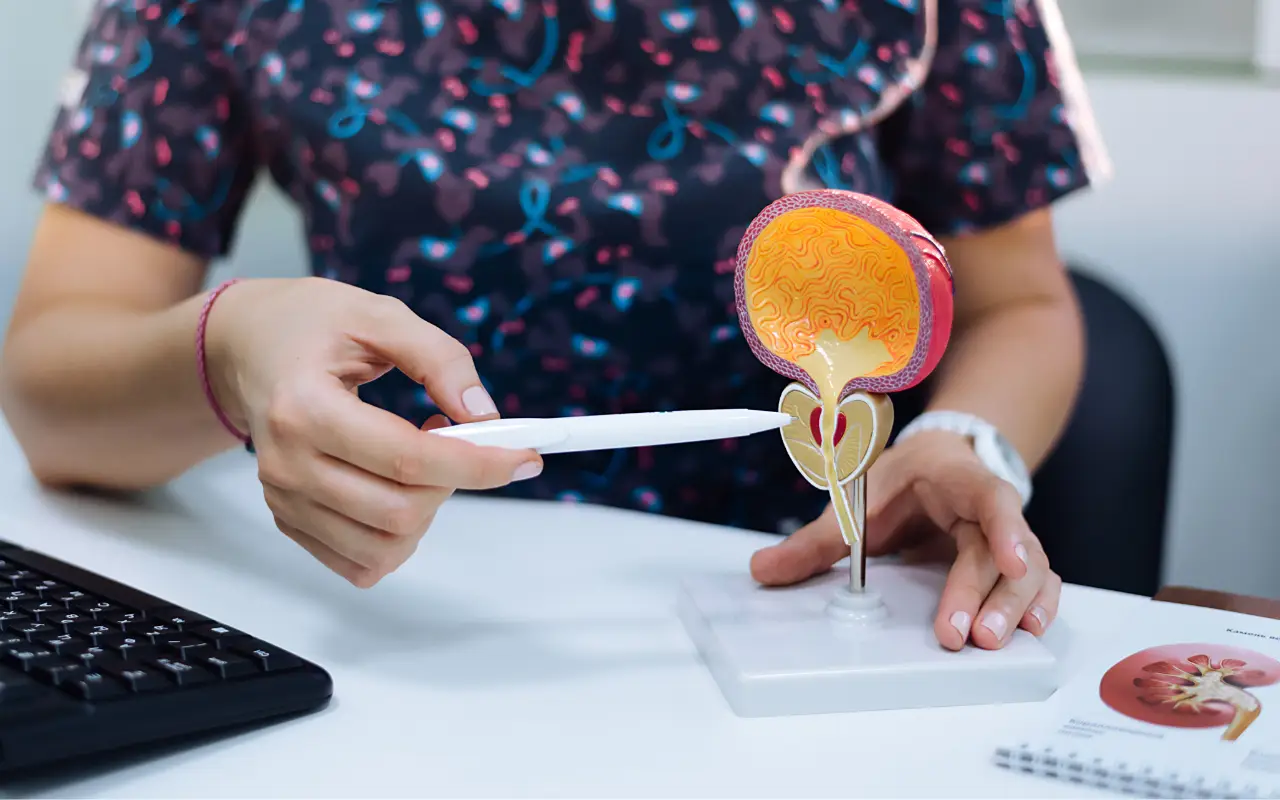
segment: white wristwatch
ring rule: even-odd
[[[972,414],[952,411],[929,411],[919,416],[902,429],[895,441],[901,442],[918,432],[929,430],[941,430],[963,435],[971,440],[976,454],[982,463],[997,476],[1013,485],[1021,497],[1024,509],[1031,498],[1032,486],[1030,474],[1021,456],[995,426]]]

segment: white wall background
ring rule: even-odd
[[[1116,169],[1116,179],[1102,190],[1062,205],[1060,231],[1064,251],[1130,295],[1150,314],[1172,352],[1180,392],[1167,581],[1280,597],[1280,490],[1276,486],[1280,456],[1280,356],[1275,345],[1280,283],[1280,89],[1252,78],[1206,78],[1088,73],[1091,96]],[[7,121],[0,130],[0,325],[6,321],[40,202],[26,187],[52,111],[56,89],[77,37],[84,0],[30,0],[0,5],[0,106]],[[304,250],[295,213],[265,181],[246,216],[236,255],[218,271],[247,275],[303,273]]]

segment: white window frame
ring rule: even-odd
[[[1280,0],[1256,0],[1256,36],[1254,52],[1254,64],[1260,70],[1270,73],[1280,73]]]
[[[1178,63],[1195,72],[1198,64],[1220,73],[1223,68],[1240,67],[1268,77],[1280,77],[1280,0],[1178,0],[1177,13],[1148,27],[1139,24],[1134,14],[1158,14],[1163,0],[1058,0],[1064,8],[1068,25],[1081,57],[1096,64],[1124,64],[1141,69],[1143,64],[1160,65],[1161,72]],[[1216,28],[1208,39],[1199,40],[1195,19],[1205,18],[1206,31],[1221,21],[1226,27]],[[1248,13],[1250,21],[1247,28],[1242,28],[1241,12]],[[1121,15],[1113,25],[1106,22],[1112,13]],[[1233,22],[1217,16],[1224,14],[1231,15]]]
[[[84,25],[89,23],[98,0],[76,0],[74,4],[74,13],[79,24]]]

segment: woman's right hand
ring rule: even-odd
[[[244,281],[227,289],[216,302],[208,318],[206,344],[210,379],[217,399],[233,422],[253,437],[265,499],[279,529],[331,569],[359,587],[369,588],[406,561],[414,552],[441,505],[456,489],[483,490],[538,476],[543,465],[537,452],[479,446],[426,432],[448,422],[436,417],[420,430],[401,417],[361,401],[355,389],[396,367],[425,387],[429,396],[450,418],[465,422],[497,417],[497,409],[482,386],[467,347],[419,317],[401,301],[323,278]]]

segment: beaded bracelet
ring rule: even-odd
[[[252,443],[249,435],[240,431],[230,420],[215,397],[208,375],[206,344],[206,332],[209,314],[216,300],[227,288],[239,282],[239,279],[231,279],[221,284],[210,293],[203,306],[197,323],[196,340],[197,359],[200,381],[207,400],[222,426],[252,451]]]

